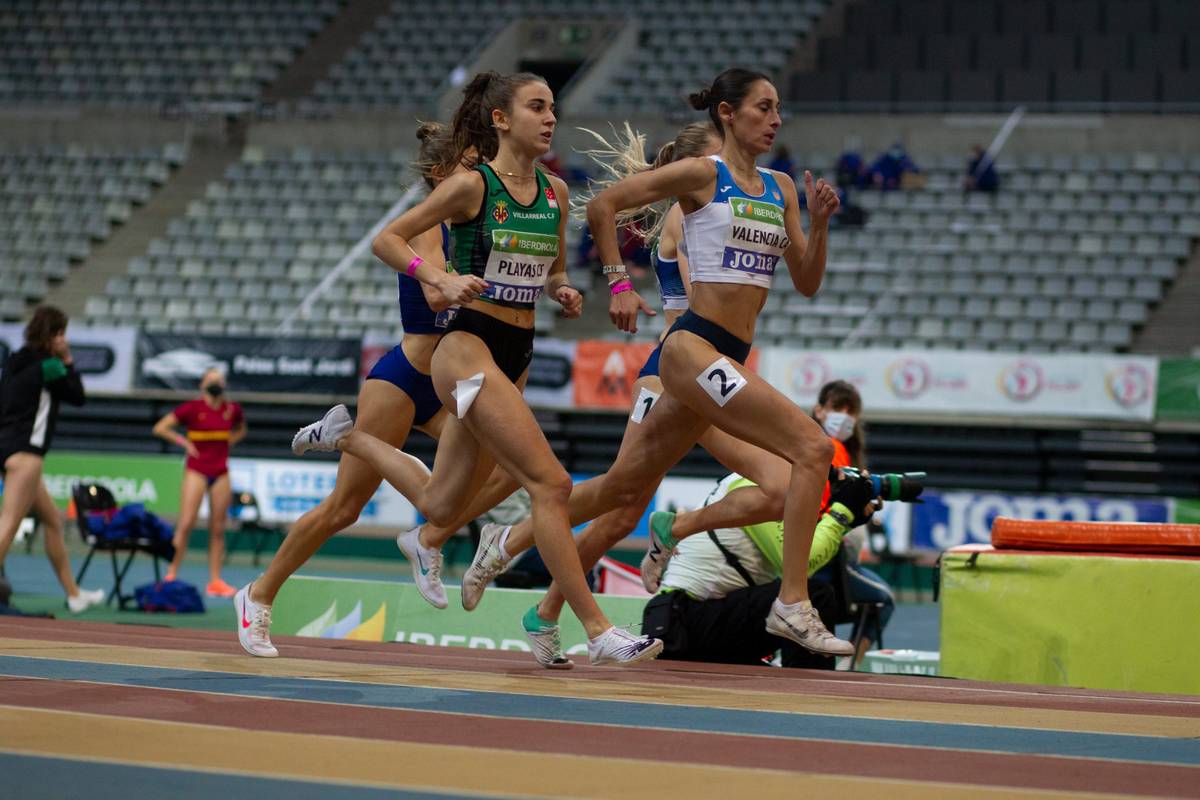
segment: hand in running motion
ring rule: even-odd
[[[562,317],[569,319],[577,318],[581,316],[583,299],[581,293],[573,287],[569,286],[561,286],[554,295],[554,299],[562,306]]]
[[[637,319],[639,310],[649,316],[656,316],[656,312],[646,303],[636,291],[628,290],[613,296],[610,302],[610,319],[619,330],[631,333],[637,333]]]
[[[823,223],[827,222],[840,206],[840,201],[834,188],[823,179],[816,179],[815,184],[811,171],[805,170],[804,179],[807,207],[811,221]]]
[[[455,273],[447,273],[438,284],[437,288],[443,297],[453,305],[461,305],[469,303],[474,300],[488,287],[487,283],[480,278],[472,275],[463,275]]]

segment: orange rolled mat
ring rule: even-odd
[[[1200,525],[1181,524],[1029,520],[997,517],[992,524],[992,545],[997,548],[1033,550],[1056,550],[1156,554],[1176,554],[1200,556]]]

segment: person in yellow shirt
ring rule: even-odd
[[[724,528],[693,536],[680,542],[663,575],[659,593],[648,602],[643,615],[643,634],[664,640],[663,658],[721,663],[756,664],[780,650],[783,667],[833,668],[832,658],[814,657],[797,642],[770,634],[762,622],[779,589],[783,558],[783,522],[771,521],[738,528]],[[833,483],[828,509],[818,523],[808,567],[809,578],[837,555],[844,533],[868,520],[878,507],[873,486],[869,478],[838,473]],[[814,604],[827,627],[832,626],[839,602],[829,583],[809,581]],[[740,475],[732,474],[723,479],[706,502],[717,502],[729,492],[754,485]]]

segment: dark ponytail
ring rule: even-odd
[[[459,158],[471,148],[477,150],[479,162],[490,161],[498,153],[499,139],[492,121],[492,111],[497,108],[507,113],[511,112],[513,98],[520,87],[531,82],[547,83],[544,78],[528,72],[505,76],[494,71],[485,71],[475,75],[463,90],[463,99],[453,118],[451,125],[451,133],[453,148]]]
[[[725,102],[735,109],[739,107],[748,94],[751,86],[760,80],[771,81],[768,76],[760,72],[737,67],[733,67],[725,70],[716,77],[710,86],[689,95],[688,100],[694,110],[707,111],[715,128],[724,136],[725,132],[718,110],[721,103]]]

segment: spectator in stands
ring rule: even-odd
[[[66,333],[68,318],[59,308],[43,305],[36,309],[24,332],[24,346],[9,356],[0,375],[0,473],[4,480],[2,500],[0,504],[0,562],[2,566],[22,519],[31,512],[41,521],[45,534],[45,551],[66,594],[69,610],[76,614],[104,601],[104,590],[81,590],[74,579],[66,547],[61,516],[42,479],[45,456],[51,445],[61,402],[84,405],[85,394],[79,373],[75,369]]]
[[[736,528],[723,528],[687,538],[679,544],[664,573],[659,593],[647,603],[643,615],[643,632],[664,640],[663,658],[724,663],[759,664],[780,649],[782,666],[833,669],[834,658],[812,653],[792,641],[768,633],[764,621],[780,589],[782,569],[783,522],[777,521]],[[875,509],[873,485],[865,478],[847,476],[836,484],[833,496],[838,511],[856,507],[854,519],[864,523]],[[831,631],[838,613],[838,598],[831,583],[809,579],[809,593],[815,609]],[[754,484],[735,473],[724,478],[705,503],[715,503],[728,492]],[[810,561],[810,575],[823,564]],[[821,525],[838,524],[826,516]],[[828,556],[836,555],[836,548],[825,551]]]
[[[795,179],[795,165],[786,146],[780,145],[776,149],[771,161],[767,164],[768,168],[785,174],[790,178]]]
[[[908,155],[902,142],[897,140],[888,150],[879,156],[871,166],[869,172],[870,184],[879,189],[886,190],[903,189],[907,176],[920,174],[920,169]]]
[[[994,163],[983,147],[975,144],[972,149],[972,155],[968,163],[964,183],[965,190],[993,193],[999,189],[999,177],[995,169]]]
[[[868,183],[868,175],[865,162],[861,154],[861,141],[856,137],[852,137],[846,140],[846,148],[835,163],[836,183],[841,188],[847,190],[851,187],[862,188]]]
[[[203,499],[207,493],[209,502],[209,581],[205,589],[209,597],[232,597],[237,590],[220,577],[225,554],[225,520],[233,496],[228,471],[229,450],[246,436],[246,424],[241,406],[227,399],[224,372],[214,367],[205,371],[200,380],[200,397],[181,404],[157,422],[153,430],[154,435],[182,448],[187,454],[180,492],[180,505],[174,538],[175,556],[166,575],[166,581],[175,580]],[[186,434],[177,432],[177,427],[184,427]]]

